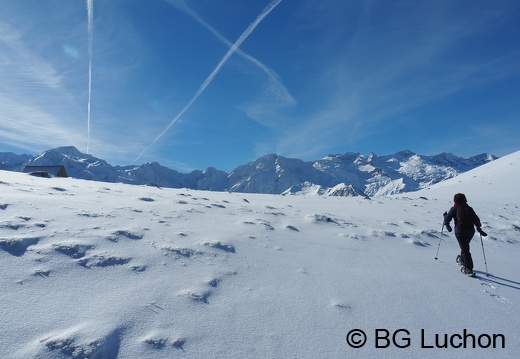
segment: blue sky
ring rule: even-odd
[[[507,0],[443,1],[301,0],[2,0],[0,15],[0,151],[35,154],[54,147],[72,145],[114,165],[138,164],[155,161],[182,172],[211,166],[227,171],[272,152],[309,161],[331,154],[357,152],[385,155],[406,149],[426,155],[448,152],[465,157],[485,152],[500,156],[520,150],[520,2]],[[89,99],[89,63],[92,70],[90,80],[90,117],[87,110]],[[89,38],[93,41],[90,63]]]

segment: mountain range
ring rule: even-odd
[[[0,153],[0,170],[21,171],[28,165],[40,166],[57,165],[64,165],[69,176],[81,179],[106,182],[202,190],[273,194],[310,194],[340,196],[379,196],[416,191],[445,180],[499,158],[490,154],[480,154],[466,159],[449,153],[443,153],[433,156],[420,155],[408,150],[385,156],[378,156],[373,153],[366,155],[350,152],[344,154],[330,155],[318,160],[308,162],[272,154],[261,157],[255,161],[239,166],[229,173],[210,167],[204,170],[196,170],[189,173],[182,173],[163,166],[156,162],[148,163],[138,166],[113,166],[103,160],[81,152],[76,147],[68,146],[47,150],[37,156]]]

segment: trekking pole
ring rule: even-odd
[[[480,235],[481,242],[483,254],[484,259],[485,263],[486,271],[486,276],[490,276],[489,275],[487,264],[484,248],[482,236],[483,235],[479,233]]]
[[[444,222],[441,229],[439,244],[438,245],[437,253],[435,257],[433,258],[436,260],[438,259],[438,255],[442,239],[444,226]]]

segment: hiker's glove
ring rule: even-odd
[[[488,234],[484,232],[481,228],[477,228],[477,230],[480,234],[481,235],[484,237],[488,236],[486,235]]]
[[[447,230],[449,231],[447,232],[452,232],[452,226],[451,228],[450,224],[447,224],[445,225]]]

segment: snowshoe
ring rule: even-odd
[[[465,267],[461,267],[461,271],[462,273],[467,275],[471,277],[474,277],[475,275],[475,273],[471,270]]]

